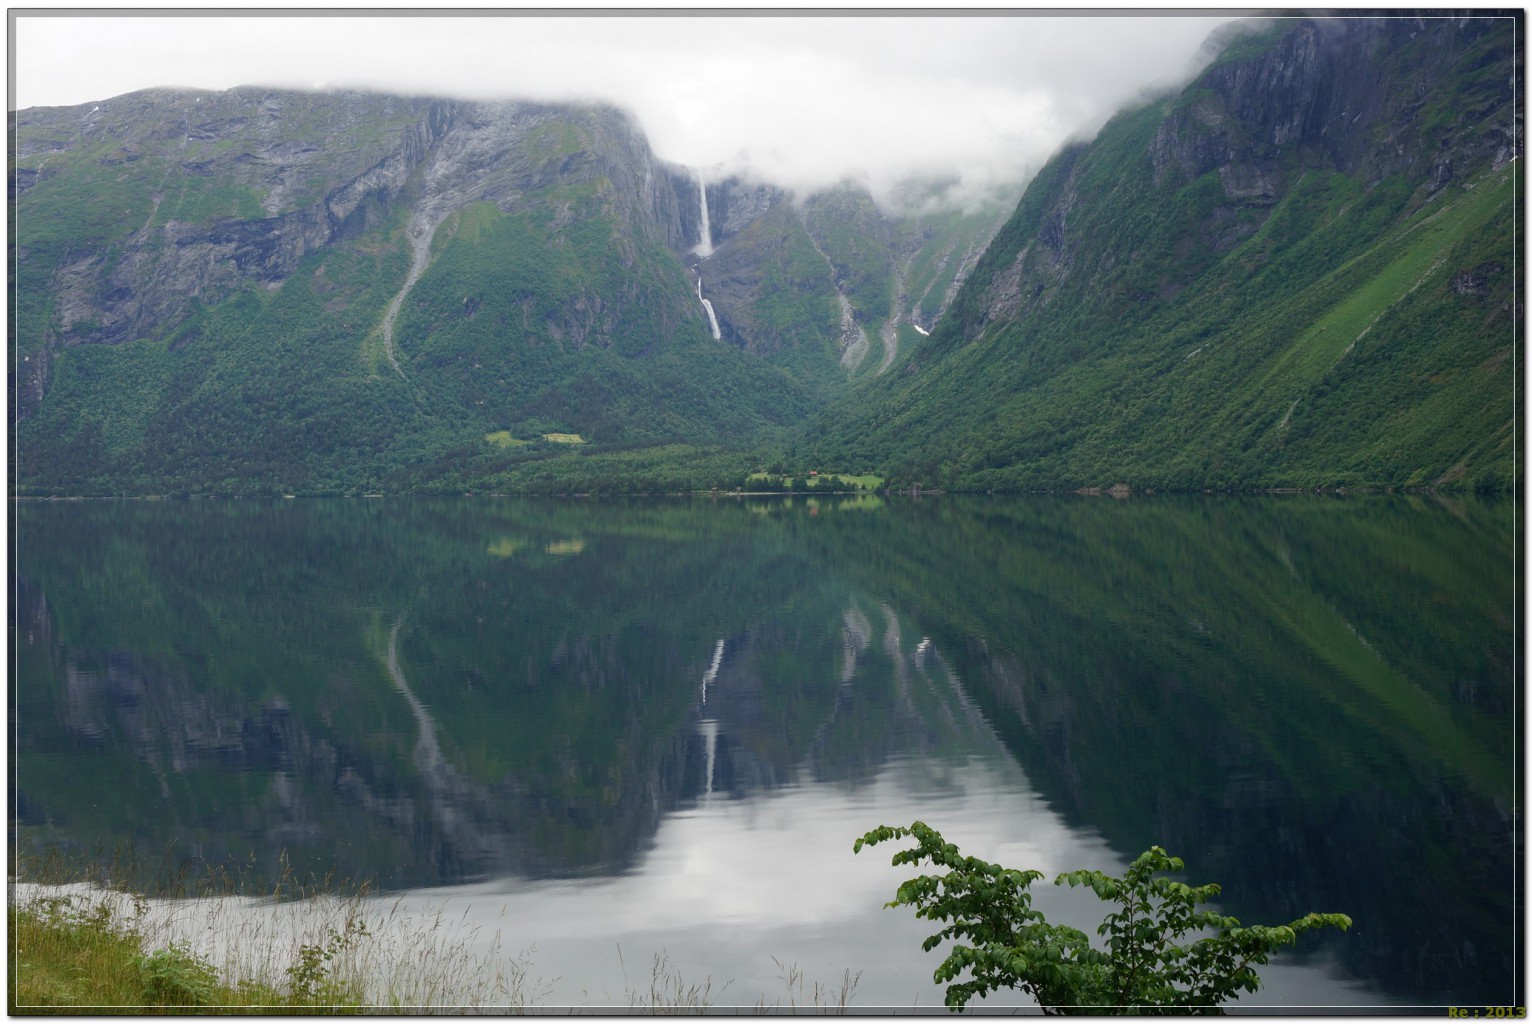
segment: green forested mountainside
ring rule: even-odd
[[[897,340],[911,319],[936,315],[951,296],[933,289],[968,266],[1001,219],[999,207],[965,217],[882,217],[865,192],[846,185],[811,218],[791,192],[730,179],[708,185],[715,216],[712,252],[701,254],[700,177],[654,158],[637,126],[612,108],[235,89],[224,93],[152,90],[79,107],[26,110],[12,116],[13,178],[12,489],[23,494],[342,492],[483,489],[689,489],[744,479],[813,412],[835,402],[854,374],[887,371],[898,340],[865,357],[882,332]],[[905,308],[903,280],[916,257],[930,266]],[[704,283],[722,327],[714,340],[698,291]],[[846,337],[862,337],[862,360],[847,360]]]
[[[606,454],[659,445],[709,446],[757,443],[807,414],[816,391],[746,352],[712,341],[675,249],[675,197],[634,185],[664,175],[620,116],[597,108],[517,107],[446,128],[451,105],[410,105],[410,124],[379,121],[371,100],[236,91],[226,95],[139,94],[108,105],[119,120],[103,148],[73,151],[56,117],[18,131],[25,187],[16,204],[13,256],[25,302],[13,335],[16,454],[12,486],[24,493],[269,493],[418,489],[563,455],[543,434],[576,434]],[[185,209],[175,168],[146,176],[136,167],[113,172],[97,149],[143,153],[132,162],[162,164],[168,107],[184,113],[204,101],[226,112],[205,125],[207,161],[233,190],[252,163],[278,170],[252,179],[249,202]],[[383,140],[374,151],[331,156],[320,134],[306,134],[314,112],[339,109],[353,133],[368,125]],[[177,214],[160,225],[158,212],[116,220],[93,211],[119,199],[159,212],[175,198]],[[244,123],[269,107],[275,141]],[[288,183],[302,171],[316,182],[295,199]],[[479,169],[485,150],[496,154],[496,176]],[[521,444],[494,445],[485,438],[498,432]],[[186,268],[194,255],[216,271]]]
[[[814,462],[877,464],[900,486],[988,489],[1110,487],[1510,486],[1517,481],[1522,364],[1517,234],[1523,215],[1520,127],[1512,118],[1520,56],[1512,18],[1434,25],[1410,38],[1407,26],[1384,23],[1376,34],[1301,25],[1239,44],[1181,94],[1119,115],[1091,143],[1068,147],[1038,175],[929,342],[898,373],[817,421],[804,450]],[[1273,65],[1300,69],[1316,81],[1284,91],[1270,82]],[[1362,121],[1341,132],[1322,116],[1334,108]]]
[[[586,347],[540,318],[547,307],[597,294],[623,271],[604,265],[611,250],[598,239],[553,258],[500,266],[489,289],[478,265],[532,249],[515,247],[537,224],[492,213],[482,238],[455,237],[416,287],[416,301],[396,324],[397,373],[357,326],[375,324],[404,275],[405,257],[381,236],[379,254],[337,251],[314,255],[272,296],[249,295],[202,313],[171,339],[71,349],[59,362],[50,401],[20,427],[22,481],[34,474],[67,491],[208,491],[228,493],[408,489],[463,463],[493,467],[546,455],[546,444],[500,450],[485,439],[496,430],[534,441],[549,431],[587,435],[609,448],[672,441],[719,443],[729,437],[750,436],[807,408],[802,390],[741,352],[714,344],[691,323],[668,335],[652,325],[656,307],[636,300],[619,313],[620,341],[631,351]],[[505,323],[515,317],[517,344],[504,344]],[[672,311],[687,297],[676,273],[669,278],[681,290]],[[610,226],[591,219],[586,228],[610,231]]]
[[[715,182],[655,159],[637,126],[612,108],[524,103],[493,105],[366,95],[152,90],[84,106],[12,114],[12,492],[22,494],[669,490],[738,486],[765,466],[883,474],[894,487],[1002,490],[1089,488],[1512,487],[1519,483],[1522,338],[1518,233],[1523,218],[1518,19],[1486,16],[1285,20],[1228,41],[1221,57],[1183,91],[1126,111],[1043,167],[1005,223],[985,211],[894,214],[851,183],[807,197],[735,178]],[[712,207],[711,251],[701,245],[701,197]]]

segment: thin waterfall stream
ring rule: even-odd
[[[698,245],[692,251],[704,259],[712,254],[713,248],[705,183],[699,171],[695,175],[698,187],[700,215],[700,237]]]
[[[698,280],[698,297],[708,317],[711,333],[714,340],[721,340],[721,331],[711,302],[702,295],[702,280],[699,273]]]
[[[708,258],[713,252],[713,248],[705,183],[699,171],[695,175],[698,187],[700,218],[700,240],[692,251],[704,259]],[[702,279],[699,271],[697,285],[698,298],[707,315],[713,340],[721,340],[721,332],[714,309],[710,301],[702,295]]]

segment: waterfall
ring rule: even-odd
[[[705,186],[700,172],[696,172],[696,177],[699,193],[700,221],[700,240],[692,252],[704,258],[710,256],[713,250],[709,216]]]
[[[711,663],[702,680],[702,688],[701,703],[706,706],[708,685],[716,679],[720,668],[726,642],[722,638],[717,641]]]
[[[699,724],[699,730],[705,739],[706,775],[704,802],[710,801],[713,793],[717,740],[720,725],[714,718],[704,718]],[[702,679],[701,703],[705,708],[707,701],[707,689],[709,684],[717,679],[725,649],[725,640],[721,638],[716,643],[710,665]]]
[[[713,794],[716,763],[717,738],[719,730],[718,722],[711,720],[706,720],[700,723],[701,731],[705,741],[705,756],[706,760],[705,769],[706,777],[704,802],[709,801]]]
[[[706,312],[710,325],[712,337],[716,340],[721,340],[721,334],[718,322],[711,302],[702,296],[702,280],[699,273],[698,282],[698,297]]]
[[[700,241],[691,251],[705,260],[713,253],[713,248],[705,184],[700,171],[695,171],[694,175],[698,184],[700,217]],[[702,280],[699,272],[697,286],[698,298],[707,314],[712,336],[716,340],[721,340],[721,331],[711,302],[702,296]]]

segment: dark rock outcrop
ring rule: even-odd
[[[1419,180],[1428,196],[1471,167],[1499,166],[1521,153],[1522,117],[1511,100],[1516,81],[1499,73],[1508,63],[1519,78],[1519,58],[1502,18],[1425,16],[1281,20],[1255,33],[1245,24],[1231,29],[1224,55],[1178,96],[1122,117],[1138,117],[1164,109],[1143,148],[1144,172],[1162,195],[1216,174],[1217,194],[1200,213],[1192,203],[1184,252],[1225,253],[1256,232],[1271,210],[1307,172],[1340,172],[1370,187],[1393,175]],[[986,291],[968,302],[962,332],[972,337],[993,322],[1010,322],[1046,306],[1066,278],[1089,274],[1110,279],[1117,267],[1143,255],[1104,245],[1075,227],[1073,215],[1095,158],[1087,144],[1075,144],[1057,155],[1030,190],[1022,217],[987,255]],[[1164,294],[1177,294],[1182,282],[1165,281]],[[1129,298],[1148,299],[1153,293],[1129,292]]]

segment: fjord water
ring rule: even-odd
[[[875,825],[927,820],[971,854],[1048,874],[1085,866],[1116,873],[1151,843],[1186,859],[1186,882],[1222,884],[1221,909],[1249,923],[1281,923],[1313,910],[1348,913],[1356,926],[1279,957],[1251,1005],[1516,1005],[1520,993],[1520,504],[1433,497],[1148,497],[527,501],[503,499],[13,503],[13,836],[20,845],[232,865],[259,888],[283,868],[372,881],[397,906],[469,920],[529,957],[547,1005],[626,1005],[629,989],[647,990],[654,954],[726,1005],[785,996],[778,960],[831,987],[861,971],[853,1006],[930,1007],[942,1001],[919,941],[934,928],[884,904],[902,878],[883,846],[852,856],[852,840]],[[1040,882],[1036,906],[1090,931],[1101,916],[1092,897]]]

